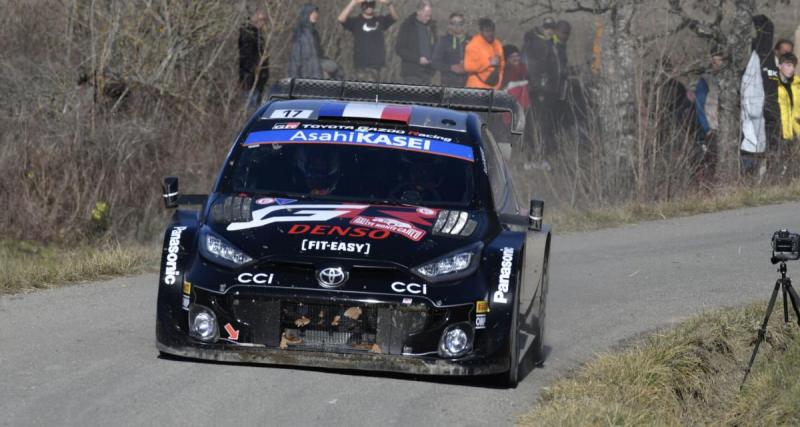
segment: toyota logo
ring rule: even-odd
[[[325,288],[337,288],[344,284],[348,278],[348,274],[344,271],[342,267],[329,267],[318,271],[317,276],[319,285]]]

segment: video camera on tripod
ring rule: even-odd
[[[774,233],[772,239],[772,247],[773,251],[771,260],[772,264],[776,264],[779,262],[791,261],[800,259],[800,234],[792,233],[785,228]]]
[[[789,323],[789,303],[791,305],[800,325],[800,298],[792,285],[791,280],[787,275],[786,261],[800,260],[800,234],[792,233],[786,229],[781,229],[773,234],[772,241],[772,251],[771,264],[780,264],[778,271],[781,276],[775,283],[774,289],[768,304],[767,311],[761,327],[758,332],[758,337],[741,385],[743,387],[751,369],[761,344],[765,339],[766,329],[777,298],[780,291],[783,297],[783,306],[784,322]]]

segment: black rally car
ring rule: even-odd
[[[491,132],[475,112],[507,112],[513,115],[513,129],[522,129],[515,102],[504,93],[483,90],[316,80],[283,80],[274,87],[269,101],[256,112],[234,143],[210,195],[179,195],[177,178],[165,178],[163,196],[168,209],[183,205],[202,205],[200,210],[177,210],[165,234],[158,295],[156,333],[158,350],[171,355],[223,361],[406,372],[416,374],[457,375],[499,374],[510,386],[517,383],[521,355],[541,356],[548,277],[550,230],[541,223],[542,202],[532,201],[528,212],[520,213],[509,173]]]

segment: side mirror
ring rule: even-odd
[[[178,208],[178,200],[180,195],[179,190],[179,181],[177,177],[165,177],[162,184],[162,196],[164,200],[164,204],[166,209]]]
[[[529,229],[535,231],[541,231],[543,222],[543,218],[544,202],[540,200],[531,200],[530,204],[529,219]]]

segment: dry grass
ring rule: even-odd
[[[552,224],[557,231],[586,231],[612,227],[644,221],[680,217],[740,208],[767,205],[800,200],[800,180],[795,180],[790,183],[783,185],[747,187],[731,187],[718,190],[711,194],[696,194],[668,201],[652,203],[628,203],[615,207],[607,207],[583,210],[574,210],[560,209],[546,215],[548,222]]]
[[[48,245],[26,242],[0,241],[0,294],[7,294],[47,288],[75,282],[88,281],[155,270],[158,266],[158,250],[155,244],[143,244],[121,245],[117,243],[108,243],[93,247],[86,246],[72,247]]]
[[[767,334],[767,344],[763,345],[752,374],[744,390],[740,393],[739,386],[766,304],[761,303],[744,308],[703,314],[684,323],[669,331],[655,334],[638,342],[622,352],[598,356],[568,378],[557,381],[543,392],[540,404],[519,420],[523,426],[582,425],[773,425],[796,424],[800,422],[800,384],[797,380],[800,369],[800,330],[796,324],[783,325],[780,304],[776,307]]]

